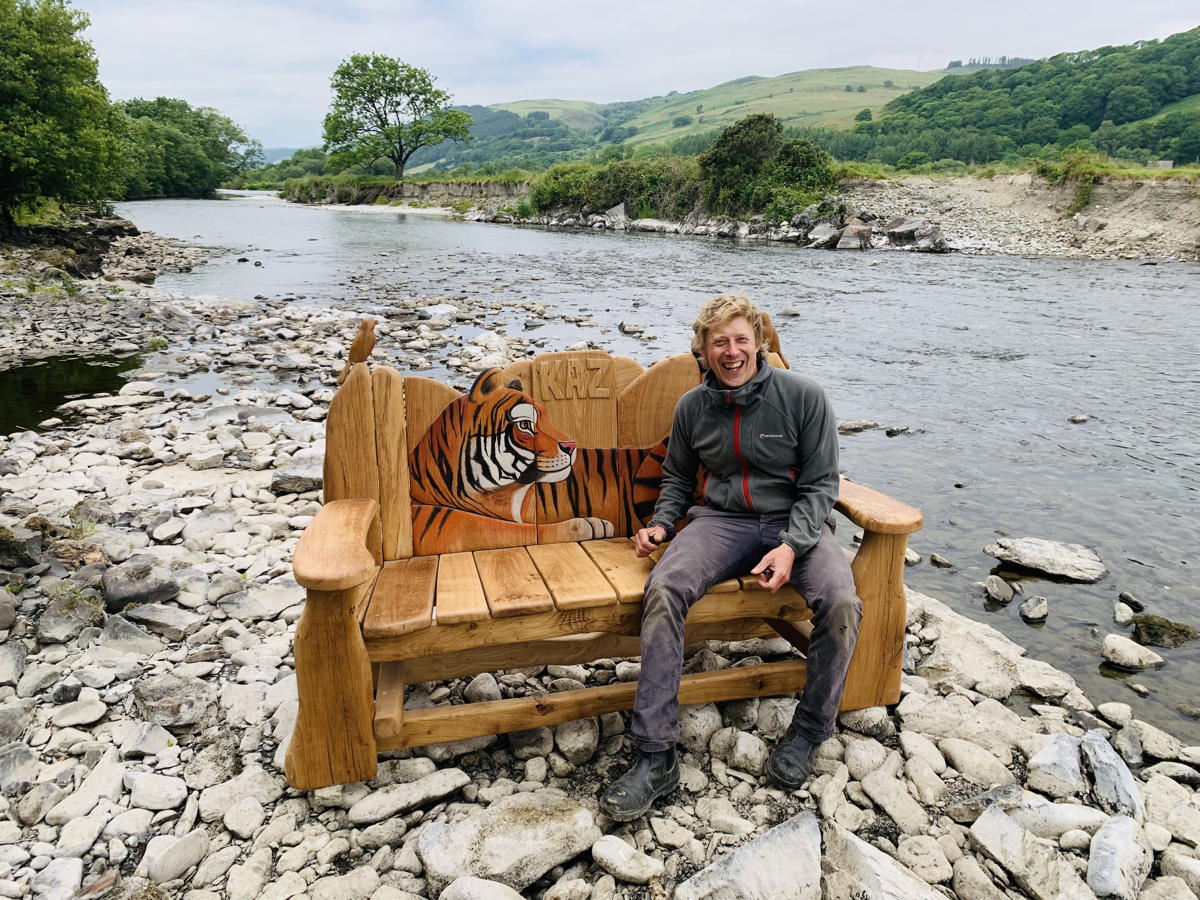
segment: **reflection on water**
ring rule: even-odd
[[[1100,670],[1099,643],[1112,626],[1112,604],[1120,591],[1131,591],[1156,613],[1197,625],[1200,609],[1194,570],[1200,538],[1200,443],[1194,423],[1200,410],[1200,266],[1184,263],[1098,262],[883,253],[836,253],[652,235],[551,231],[446,221],[385,213],[303,208],[256,196],[226,201],[153,201],[121,205],[121,212],[145,229],[232,251],[187,275],[165,276],[158,286],[192,293],[307,298],[303,301],[384,308],[396,297],[452,296],[463,307],[479,302],[512,304],[496,320],[510,333],[523,333],[528,300],[558,315],[590,313],[599,327],[581,327],[554,317],[535,333],[557,349],[588,337],[646,363],[686,348],[691,317],[701,299],[729,289],[744,289],[774,314],[790,363],[823,383],[840,418],[872,420],[911,431],[889,439],[883,428],[841,438],[843,469],[848,475],[923,508],[927,525],[911,542],[923,556],[936,551],[954,562],[954,569],[910,568],[907,583],[991,624],[1076,677],[1094,701],[1123,700],[1193,744],[1200,744],[1200,725],[1177,711],[1200,679],[1200,642],[1167,652],[1168,667],[1134,677],[1154,693],[1144,702]],[[1042,629],[1022,623],[1016,606],[987,609],[977,583],[996,565],[981,549],[1002,533],[1097,546],[1112,575],[1093,586],[1025,579],[1024,591],[1050,599],[1050,620]],[[617,331],[619,321],[640,323],[655,335],[641,342]]]
[[[55,411],[59,405],[73,399],[104,393],[116,393],[126,383],[122,374],[138,367],[141,362],[140,356],[61,356],[38,360],[0,372],[0,435],[16,431],[34,429],[42,420],[61,415]]]

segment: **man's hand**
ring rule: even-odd
[[[646,557],[656,550],[661,543],[666,539],[666,530],[661,526],[652,526],[654,527],[640,529],[633,537],[636,556],[640,558]]]
[[[751,570],[751,574],[759,576],[760,584],[763,588],[773,593],[789,582],[792,568],[796,555],[794,550],[787,544],[782,544],[766,554],[758,564]]]

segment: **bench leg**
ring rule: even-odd
[[[334,592],[309,591],[295,639],[294,652],[299,703],[298,716],[284,763],[289,784],[300,790],[370,779],[377,773],[377,751],[373,728],[372,671],[356,615],[362,598],[371,588],[370,583],[354,589]]]
[[[867,531],[851,566],[863,611],[857,646],[849,668],[841,709],[848,710],[895,704],[899,699],[903,660],[906,611],[903,576],[907,535],[890,535]]]

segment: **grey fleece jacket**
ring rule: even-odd
[[[838,445],[835,416],[821,387],[811,379],[789,370],[777,370],[766,365],[760,357],[759,370],[750,382],[734,390],[725,389],[710,371],[700,385],[683,394],[676,407],[665,463],[662,489],[649,525],[663,526],[671,538],[674,526],[693,502],[699,467],[704,466],[703,503],[719,511],[742,515],[789,515],[788,525],[778,536],[800,556],[814,546],[838,496],[839,480]]]

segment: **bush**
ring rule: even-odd
[[[567,208],[578,209],[588,204],[589,196],[596,171],[593,167],[585,163],[567,163],[553,166],[534,182],[531,190],[530,201],[536,209],[543,212],[558,208]]]

